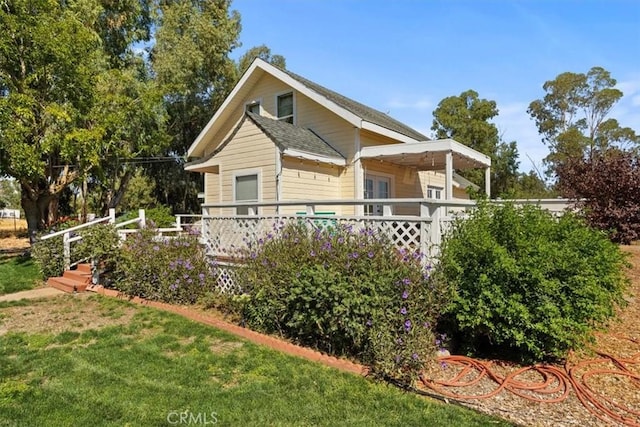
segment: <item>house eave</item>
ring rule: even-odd
[[[415,143],[420,141],[400,133],[381,126],[367,121],[362,121],[361,128],[399,141],[406,143]]]
[[[323,163],[335,165],[340,166],[346,166],[346,160],[343,158],[326,157],[315,154],[293,149],[283,149],[282,154],[286,156],[308,160]]]

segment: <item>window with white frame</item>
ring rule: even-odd
[[[237,202],[248,202],[253,201],[258,202],[258,174],[248,174],[246,175],[235,175],[235,181],[234,200]],[[242,207],[236,207],[236,215],[249,215],[249,206],[244,206]],[[251,213],[257,213],[256,211]]]
[[[261,114],[261,106],[259,101],[256,101],[246,104],[246,111],[249,112],[259,115]]]
[[[427,189],[427,198],[432,199],[442,199],[442,195],[444,188],[442,187],[432,186],[428,186]]]
[[[277,116],[278,120],[285,121],[292,124],[294,123],[294,103],[293,92],[277,96]]]

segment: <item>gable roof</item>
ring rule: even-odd
[[[286,122],[272,119],[246,111],[244,116],[239,122],[229,137],[210,154],[202,158],[191,161],[185,164],[185,170],[197,170],[207,164],[231,142],[244,122],[249,119],[270,139],[275,143],[284,155],[343,166],[347,164],[344,156],[311,130],[295,126]]]
[[[404,124],[384,113],[367,106],[331,90],[285,69],[280,69],[282,71],[312,90],[339,106],[362,118],[362,120],[375,124],[382,127],[399,133],[419,141],[427,141],[429,138],[410,127]]]
[[[209,136],[215,134],[226,120],[232,119],[232,111],[242,104],[250,88],[266,73],[280,80],[292,88],[325,107],[357,128],[364,129],[404,142],[425,141],[429,138],[385,114],[341,95],[295,74],[272,65],[256,57],[252,64],[245,72],[231,92],[189,148],[187,154],[189,156],[202,156]]]
[[[311,130],[295,126],[287,122],[273,119],[247,112],[247,116],[275,143],[276,143],[285,154],[289,151],[297,151],[322,157],[345,160],[344,156]]]

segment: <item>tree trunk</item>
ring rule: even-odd
[[[31,199],[27,196],[26,198],[23,189],[23,195],[21,199],[21,205],[25,213],[25,217],[27,222],[29,241],[32,246],[36,240],[36,235],[38,230],[41,226],[41,222],[40,211],[36,201]]]
[[[45,224],[45,218],[47,218],[47,209],[49,206],[51,201],[57,197],[47,194],[43,194],[32,191],[22,186],[21,205],[25,213],[25,217],[27,221],[28,233],[30,244],[33,245],[36,241],[37,232],[43,229]]]
[[[58,221],[59,217],[59,197],[52,197],[49,201],[50,202],[45,206],[47,217],[46,225],[54,224]]]

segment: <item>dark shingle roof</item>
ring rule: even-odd
[[[344,96],[285,69],[280,69],[285,73],[305,86],[343,108],[358,116],[364,120],[394,131],[419,141],[427,141],[429,138],[386,114]]]
[[[246,112],[247,116],[266,134],[278,145],[285,149],[290,149],[327,157],[344,159],[341,153],[334,149],[330,145],[311,130],[295,126],[286,122],[272,119],[252,113]]]

